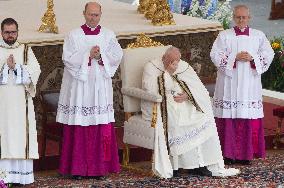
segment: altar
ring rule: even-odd
[[[141,14],[137,13],[137,7],[129,4],[108,0],[101,0],[102,10],[103,14],[100,24],[112,30],[116,33],[122,48],[126,48],[128,44],[133,42],[142,32],[156,41],[158,41],[166,45],[171,44],[181,49],[182,59],[187,60],[194,67],[201,78],[205,82],[213,82],[216,76],[216,71],[209,55],[211,47],[217,35],[222,28],[220,23],[182,15],[178,14],[173,14],[176,25],[160,26],[155,26]],[[41,19],[47,8],[46,0],[5,0],[0,2],[1,11],[0,14],[0,21],[7,17],[12,17],[18,21],[19,25],[19,41],[27,44],[31,46],[40,64],[42,72],[39,79],[37,87],[37,95],[34,99],[37,123],[39,131],[42,111],[40,103],[39,91],[60,88],[63,69],[63,65],[61,57],[64,38],[69,31],[80,26],[84,23],[83,12],[84,6],[87,0],[54,0],[54,11],[56,15],[56,24],[59,30],[59,34],[45,33],[40,33],[37,30],[41,24]],[[114,95],[115,100],[114,105],[116,116],[117,126],[121,126],[124,120],[123,112],[122,97],[120,92],[121,84],[120,71],[119,69],[113,79]]]

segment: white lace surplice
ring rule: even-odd
[[[106,124],[114,121],[113,96],[112,79],[111,79],[118,67],[122,57],[122,50],[113,32],[102,27],[100,33],[97,35],[85,35],[81,28],[71,31],[69,35],[66,37],[63,49],[63,59],[65,67],[59,101],[57,117],[57,121],[64,124],[85,126],[102,124]],[[93,59],[90,66],[88,66],[90,50],[95,45],[99,45],[104,66],[99,65],[97,61]]]
[[[218,70],[214,97],[213,102],[213,109],[215,117],[222,118],[236,118],[255,119],[263,117],[261,74],[267,70],[274,56],[274,53],[269,42],[263,33],[260,31],[249,28],[249,36],[244,35],[236,36],[234,29],[231,29],[221,32],[214,43],[210,54],[211,58]],[[235,60],[236,54],[242,51],[247,51],[253,58],[255,63],[256,69],[252,69],[250,63],[238,61],[236,63],[236,68],[233,68]]]

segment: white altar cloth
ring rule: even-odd
[[[84,23],[83,13],[84,5],[90,0],[54,0],[54,11],[56,15],[56,24],[59,29],[59,34],[43,33],[38,32],[37,30],[41,24],[41,19],[47,9],[47,0],[0,0],[0,20],[2,21],[4,18],[9,17],[15,18],[19,24],[19,41],[26,43],[31,43],[34,45],[45,45],[49,43],[51,44],[62,43],[65,36],[72,29],[76,28]],[[123,3],[110,0],[99,0],[102,6],[103,16],[100,24],[114,31],[119,39],[127,39],[136,38],[141,32],[145,33],[149,36],[163,36],[180,34],[195,33],[222,30],[220,23],[178,14],[173,14],[176,25],[164,26],[155,26],[141,14],[137,13],[137,7],[126,3]]]

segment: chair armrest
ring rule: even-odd
[[[139,88],[131,87],[123,87],[121,90],[122,94],[125,95],[132,97],[138,98],[144,100],[152,102],[156,102],[158,103],[162,102],[162,96],[160,95],[155,94],[151,93],[149,93]]]

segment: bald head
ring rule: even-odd
[[[101,12],[101,5],[99,3],[95,2],[89,2],[85,4],[85,8],[84,11],[88,11],[86,10],[90,7],[91,8],[95,7],[100,9]]]
[[[86,24],[90,27],[95,28],[98,24],[100,20],[102,12],[101,11],[101,5],[96,2],[88,2],[85,6],[85,10],[83,12],[84,18],[85,16]]]
[[[240,4],[242,5],[236,5],[233,10],[233,15],[237,14],[235,13],[239,11],[241,11],[239,10],[246,11],[248,15],[249,16],[250,16],[250,12],[248,7],[246,5]]]

